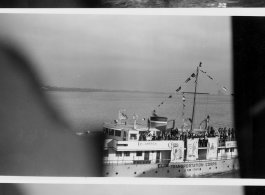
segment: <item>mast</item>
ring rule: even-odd
[[[195,90],[194,97],[193,106],[192,117],[191,130],[193,130],[194,115],[195,111],[196,98],[197,84],[198,77],[199,71],[199,67],[197,67],[197,71],[195,83]]]

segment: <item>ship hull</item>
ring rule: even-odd
[[[120,165],[122,164],[116,165],[104,165],[104,176],[109,177],[154,177],[175,178],[196,177],[209,174],[229,172],[230,171],[239,169],[239,162],[237,158],[232,159],[227,159],[217,160],[205,161],[183,162],[178,163],[160,164],[142,164]]]

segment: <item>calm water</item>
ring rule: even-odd
[[[126,113],[129,118],[128,123],[133,123],[132,115],[137,113],[138,117],[138,124],[146,124],[146,121],[141,120],[141,119],[150,115],[152,110],[156,109],[156,113],[160,116],[168,117],[168,119],[176,119],[176,126],[181,128],[182,122],[182,109],[183,107],[182,96],[178,95],[173,95],[173,98],[166,98],[170,95],[163,94],[133,93],[91,92],[46,92],[57,111],[63,115],[74,131],[78,132],[91,131],[102,131],[102,122],[113,122],[118,116],[118,109],[126,109]],[[217,127],[233,127],[232,98],[231,96],[198,96],[197,101],[195,123],[199,124],[209,113],[210,119],[210,125]],[[193,97],[186,95],[184,115],[185,118],[191,117]],[[157,107],[163,100],[166,100],[163,105]]]

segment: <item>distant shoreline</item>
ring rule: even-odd
[[[171,93],[161,92],[146,91],[128,90],[122,90],[104,89],[86,88],[79,88],[61,87],[48,86],[44,86],[40,88],[42,89],[40,90],[44,91],[48,91],[69,92],[112,92],[129,93],[139,93],[156,94],[167,94],[169,95]],[[208,94],[211,96],[230,96],[228,95],[224,95],[212,94]]]
[[[102,89],[86,88],[75,88],[61,87],[45,86],[44,86],[40,88],[42,89],[40,90],[45,91],[54,91],[71,92],[114,92],[131,93],[144,93],[161,94],[167,94],[169,93],[159,92],[138,91],[136,90],[133,91],[129,90],[118,90],[106,89]]]

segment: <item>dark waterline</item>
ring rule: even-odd
[[[201,176],[195,177],[198,178],[241,178],[240,175],[240,170],[233,170],[235,171],[224,172],[226,173],[221,173],[209,174]]]

